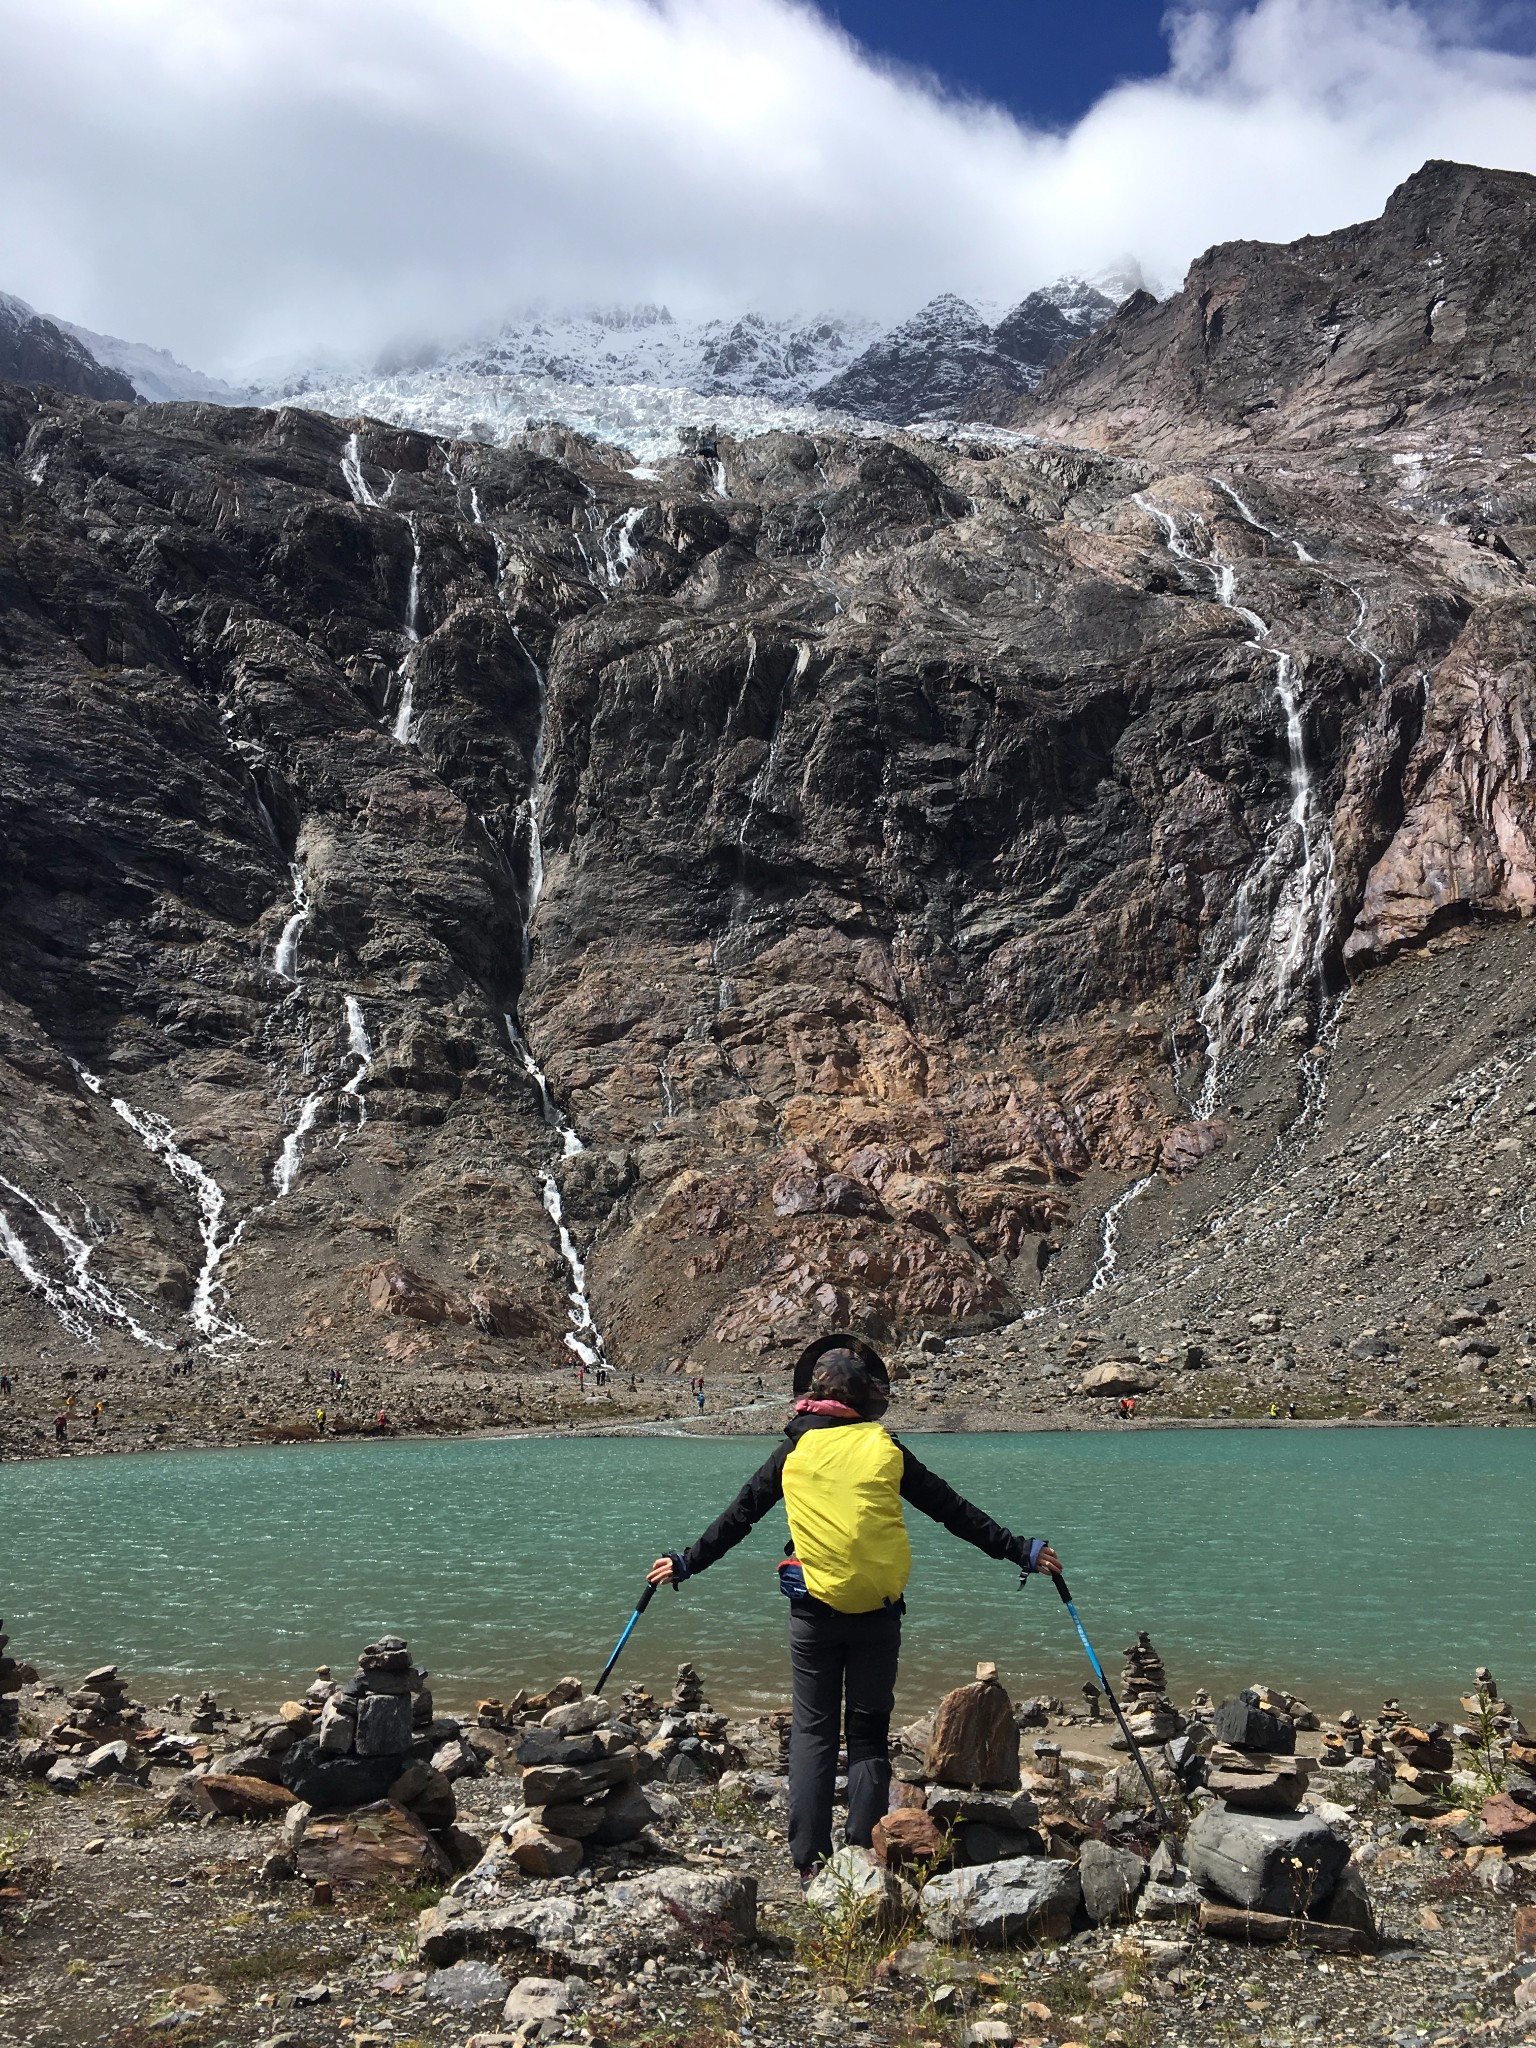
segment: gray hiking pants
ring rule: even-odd
[[[848,1762],[847,1842],[869,1847],[874,1826],[887,1809],[890,1782],[889,1733],[899,1652],[903,1603],[862,1614],[844,1614],[810,1597],[791,1606],[792,1722],[789,1767],[789,1847],[794,1864],[802,1870],[832,1855],[832,1810],[845,1700]]]

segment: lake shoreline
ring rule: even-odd
[[[343,1428],[289,1435],[221,1434],[205,1438],[113,1444],[81,1438],[62,1447],[52,1443],[28,1450],[0,1444],[0,1470],[8,1465],[187,1454],[217,1450],[324,1449],[341,1444],[688,1439],[706,1441],[777,1436],[791,1409],[788,1401],[726,1411],[714,1416],[584,1423],[564,1421],[526,1426],[493,1425],[459,1430]],[[1335,1416],[1299,1417],[1180,1415],[1139,1416],[1127,1419],[1066,1414],[1036,1420],[970,1409],[947,1420],[887,1418],[894,1434],[903,1439],[1006,1435],[1031,1436],[1152,1434],[1183,1431],[1240,1432],[1492,1431],[1536,1429],[1536,1418],[1482,1420],[1460,1416],[1423,1420],[1398,1417]],[[748,1428],[738,1421],[745,1414],[762,1415],[764,1427]]]

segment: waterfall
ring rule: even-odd
[[[373,1050],[361,1004],[355,996],[348,994],[344,1000],[344,1014],[347,1027],[349,1054],[359,1062],[355,1071],[342,1090],[343,1096],[353,1098],[357,1105],[359,1126],[367,1122],[367,1103],[361,1091],[372,1070]]]
[[[1206,1118],[1215,1110],[1223,1057],[1236,1045],[1247,1044],[1286,1013],[1306,986],[1321,979],[1332,899],[1333,857],[1331,830],[1319,806],[1307,756],[1292,655],[1271,645],[1268,624],[1237,600],[1235,565],[1195,555],[1173,515],[1139,492],[1132,501],[1158,521],[1171,554],[1200,568],[1212,581],[1217,602],[1250,627],[1247,646],[1275,662],[1275,693],[1287,742],[1291,802],[1241,882],[1232,909],[1232,940],[1196,1010],[1206,1038],[1206,1071],[1195,1109]],[[1289,541],[1255,517],[1234,490],[1217,483],[1247,523],[1294,550],[1299,561],[1313,562],[1299,541]]]
[[[294,1127],[286,1134],[272,1177],[277,1199],[283,1198],[290,1192],[301,1162],[303,1139],[313,1127],[326,1091],[322,1089],[310,1093],[304,1098]]]
[[[408,514],[407,523],[412,538],[413,556],[408,586],[406,616],[402,627],[407,649],[396,671],[399,694],[397,709],[391,727],[391,735],[398,744],[411,744],[411,728],[414,711],[415,652],[420,640],[418,625],[421,561],[421,543],[416,515]]]
[[[274,951],[273,968],[279,976],[297,985],[299,981],[299,940],[312,915],[303,863],[296,861],[289,864],[295,908],[285,924]]]
[[[217,1278],[219,1266],[243,1233],[243,1223],[224,1236],[226,1198],[215,1178],[177,1144],[175,1131],[167,1119],[136,1109],[121,1097],[111,1097],[109,1106],[178,1182],[190,1190],[197,1206],[203,1253],[190,1311],[195,1328],[210,1344],[237,1338],[255,1342],[243,1327],[220,1314],[217,1304],[227,1300],[227,1288]],[[78,1064],[75,1069],[83,1084],[95,1095],[103,1093],[103,1082]]]
[[[558,1244],[569,1274],[567,1347],[582,1366],[607,1366],[607,1351],[593,1312],[585,1266],[563,1214],[562,1196],[553,1171],[544,1167],[538,1174],[543,1205],[555,1228]],[[544,890],[545,875],[540,817],[545,759],[548,692],[546,675],[509,617],[508,623],[515,643],[534,676],[538,690],[539,712],[528,791],[523,808],[527,823],[528,869],[522,909],[522,972],[525,980],[530,962],[532,924]],[[542,1119],[560,1144],[560,1158],[571,1158],[585,1150],[577,1133],[558,1107],[544,1071],[535,1058],[514,1012],[503,1014],[509,1042],[523,1070],[537,1091]],[[500,590],[505,553],[499,536],[488,527],[497,553],[497,598],[506,606]],[[470,501],[474,524],[485,526],[477,491],[472,487]]]
[[[601,542],[607,584],[610,591],[616,589],[635,559],[634,531],[648,507],[643,504],[628,509],[623,516],[603,531]]]
[[[570,1326],[563,1341],[581,1363],[590,1367],[608,1363],[604,1343],[593,1314],[585,1267],[564,1218],[560,1188],[553,1172],[544,1168],[539,1174],[543,1204],[556,1228],[561,1253],[569,1271],[568,1318]],[[538,1094],[543,1120],[560,1142],[562,1158],[575,1157],[585,1149],[576,1131],[557,1108],[546,1075],[536,1061],[513,1013],[507,1012],[504,1019],[510,1043]]]
[[[730,496],[724,462],[717,456],[712,463],[712,485],[715,496],[723,500],[729,500]]]
[[[147,1329],[113,1291],[88,1270],[96,1244],[83,1238],[72,1226],[19,1185],[0,1174],[0,1188],[27,1206],[57,1242],[68,1264],[71,1276],[61,1287],[49,1279],[33,1261],[5,1211],[0,1208],[0,1247],[28,1284],[41,1293],[63,1326],[73,1335],[89,1342],[96,1341],[91,1317],[124,1328],[133,1338],[147,1347],[163,1351],[170,1348]]]
[[[1123,1190],[1105,1210],[1101,1224],[1101,1252],[1099,1262],[1090,1282],[1089,1294],[1100,1293],[1112,1282],[1118,1267],[1120,1218],[1125,1210],[1142,1196],[1153,1184],[1156,1175],[1147,1175]]]
[[[340,461],[340,468],[354,503],[360,506],[377,507],[380,502],[367,483],[362,468],[359,433],[355,430],[347,440]]]

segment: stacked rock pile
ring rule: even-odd
[[[4,1633],[4,1623],[0,1620],[0,1742],[9,1743],[17,1740],[20,1732],[19,1703],[15,1697],[23,1686],[37,1682],[37,1672],[32,1666],[20,1662],[8,1654],[9,1637]]]
[[[548,1877],[567,1875],[579,1868],[589,1849],[613,1847],[636,1838],[657,1816],[637,1781],[643,1763],[638,1731],[632,1724],[616,1721],[605,1699],[573,1700],[548,1709],[517,1747],[516,1758],[523,1767],[521,1805],[508,1808],[504,1837],[509,1858],[530,1875]]]
[[[338,1684],[324,1666],[299,1702],[288,1702],[262,1735],[260,1749],[277,1761],[280,1784],[316,1812],[335,1812],[385,1800],[413,1811],[429,1829],[450,1828],[456,1816],[453,1778],[480,1774],[485,1760],[454,1718],[436,1717],[425,1671],[414,1666],[406,1640],[388,1634],[362,1649],[355,1674]]]
[[[674,1715],[686,1715],[702,1711],[709,1712],[709,1705],[705,1695],[703,1682],[692,1663],[686,1661],[678,1666],[671,1698],[666,1702],[664,1711]]]
[[[1135,1642],[1126,1648],[1121,1680],[1121,1702],[1130,1730],[1139,1743],[1163,1744],[1182,1732],[1184,1723],[1168,1695],[1165,1667],[1146,1632],[1139,1631]],[[1123,1737],[1115,1737],[1115,1747],[1125,1747]]]

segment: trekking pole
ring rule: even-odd
[[[656,1585],[647,1581],[641,1596],[598,1680],[592,1689],[593,1695],[601,1694],[603,1687],[613,1670],[629,1638],[657,1590]]]
[[[1143,1777],[1162,1830],[1171,1831],[1172,1823],[1161,1799],[1142,1751],[1130,1730],[1119,1703],[1078,1614],[1063,1575],[1057,1572],[1054,1576],[1057,1593],[1070,1614],[1097,1681],[1109,1703],[1116,1720]]]

